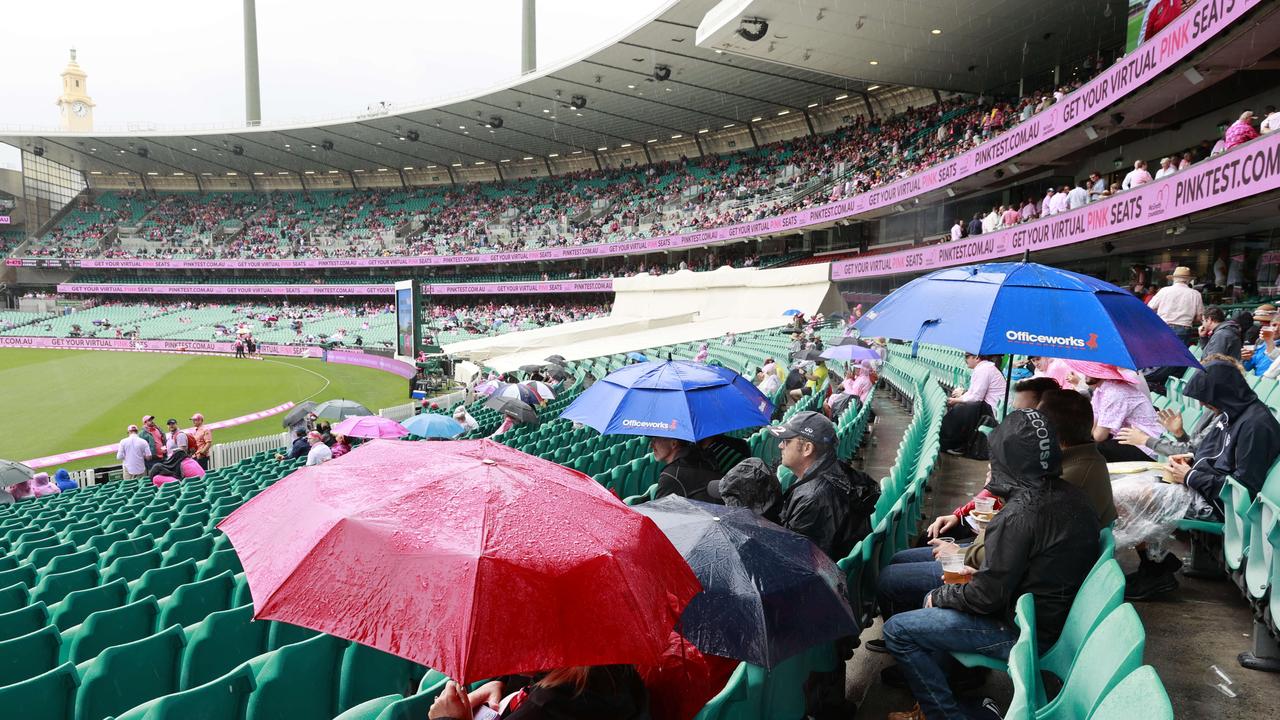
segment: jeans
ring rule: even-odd
[[[1004,660],[1018,637],[1018,630],[1001,618],[975,615],[951,609],[925,608],[896,615],[885,623],[883,633],[886,647],[902,668],[909,686],[925,717],[931,720],[965,719],[969,716],[959,705],[948,684],[944,664],[952,662],[949,655],[951,651],[973,652]]]
[[[895,614],[921,609],[926,594],[942,585],[942,567],[940,562],[934,560],[931,546],[900,551],[893,556],[891,564],[882,569],[876,584],[877,604],[886,621]]]

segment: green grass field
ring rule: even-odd
[[[229,357],[119,352],[5,349],[0,350],[0,393],[5,411],[0,416],[0,457],[22,460],[112,443],[124,436],[128,424],[138,423],[144,414],[155,414],[162,425],[167,417],[176,417],[184,428],[193,412],[200,412],[211,422],[253,413],[290,401],[350,398],[374,410],[408,402],[406,381],[388,373],[362,367],[328,364],[312,359],[239,360]],[[214,443],[259,436],[282,431],[279,415],[243,425],[214,431]],[[111,455],[65,465],[74,470],[115,462]]]

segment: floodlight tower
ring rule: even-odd
[[[243,0],[244,57],[246,125],[253,126],[261,125],[261,117],[256,20],[256,7],[255,0]]]
[[[523,0],[521,60],[521,72],[526,75],[536,71],[536,0]]]

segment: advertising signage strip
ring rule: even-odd
[[[1024,252],[1060,247],[1146,227],[1280,188],[1280,133],[1273,133],[1180,172],[1071,211],[964,240],[832,263],[831,278],[835,281],[926,271],[952,266],[990,261],[1019,255]]]
[[[691,247],[767,234],[795,231],[811,225],[842,219],[893,205],[994,167],[1081,124],[1176,65],[1240,18],[1263,0],[1200,0],[1154,37],[1042,113],[952,159],[895,182],[843,200],[772,218],[680,235],[607,243],[516,252],[443,256],[296,259],[292,260],[176,260],[94,259],[66,262],[86,268],[207,269],[318,269],[324,268],[441,266],[544,261],[633,254]]]
[[[256,285],[186,284],[60,283],[57,287],[59,294],[196,294],[209,296],[220,295],[287,295],[291,296],[310,295],[392,295],[395,289],[392,285]],[[555,282],[515,282],[511,283],[439,284],[422,286],[423,294],[437,295],[575,293],[580,292],[611,292],[614,286],[611,279],[571,280]]]

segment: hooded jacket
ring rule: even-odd
[[[1280,452],[1280,425],[1267,406],[1260,401],[1243,376],[1234,366],[1224,363],[1210,363],[1188,381],[1184,394],[1220,411],[1195,451],[1191,469],[1184,482],[1217,508],[1222,509],[1219,493],[1229,474],[1256,495],[1262,487],[1270,467]]]
[[[779,524],[794,532],[806,536],[835,561],[845,557],[857,542],[870,533],[870,518],[880,493],[879,485],[871,477],[840,462],[833,450],[829,450],[805,475],[791,484],[783,495]]]
[[[664,467],[659,476],[655,499],[673,494],[692,499],[711,502],[707,489],[710,482],[719,479],[723,474],[697,445],[689,444],[681,450],[673,460]]]
[[[1241,358],[1242,340],[1242,334],[1240,326],[1232,319],[1228,319],[1215,328],[1213,332],[1204,345],[1202,355],[1207,356],[1211,354],[1220,354],[1239,359]]]
[[[1085,493],[1061,479],[1061,453],[1056,433],[1043,414],[1030,409],[1012,411],[990,436],[992,478],[986,489],[1004,500],[1004,507],[986,527],[985,559],[968,584],[947,584],[931,592],[932,606],[997,617],[1012,623],[1016,599],[1024,593],[1034,594],[1039,641],[1044,648],[1056,640],[1078,590],[1098,558],[1100,525]]]
[[[720,479],[708,487],[709,495],[731,507],[744,507],[775,523],[779,522],[782,503],[782,492],[780,483],[771,468],[761,458],[749,457],[736,465]]]

